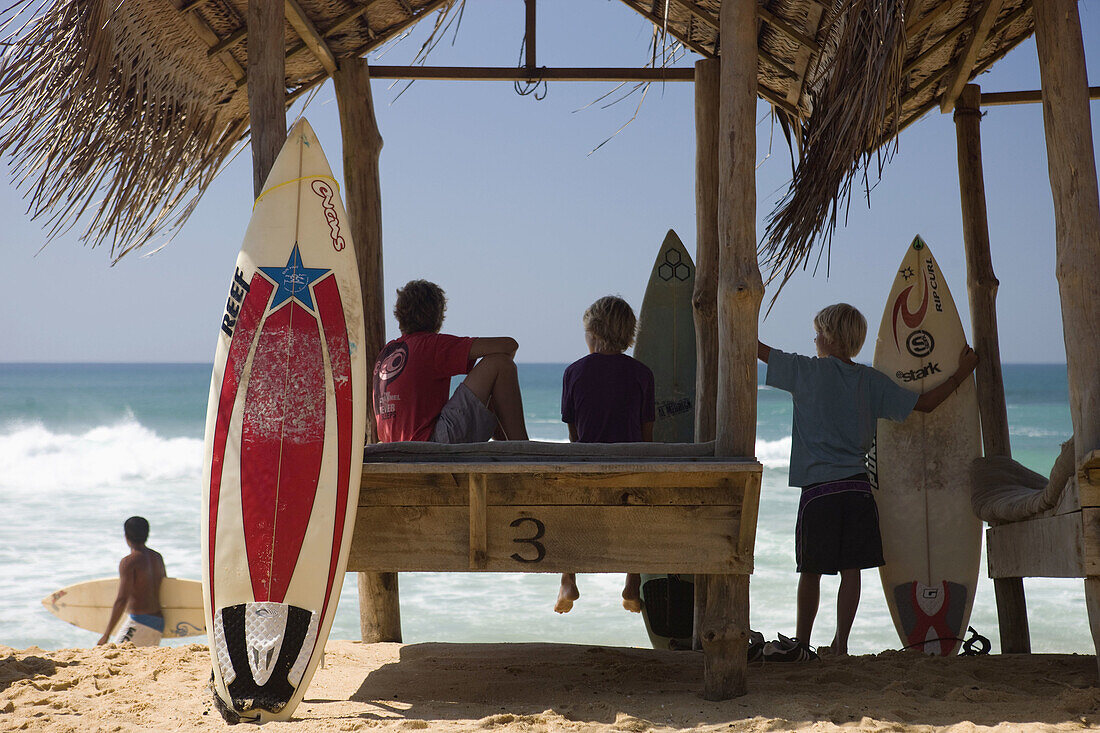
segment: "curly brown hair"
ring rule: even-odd
[[[444,291],[434,283],[422,279],[408,282],[404,287],[398,289],[394,310],[394,314],[402,334],[409,334],[419,332],[437,332],[441,329],[446,308],[446,299]]]

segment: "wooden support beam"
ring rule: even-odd
[[[331,76],[338,68],[337,60],[321,34],[296,0],[285,0],[285,9],[287,19],[296,32],[314,56]]]
[[[284,13],[282,0],[249,0],[247,21],[249,28],[247,76],[255,197],[261,193],[268,174],[287,137],[286,110],[285,66],[283,53],[284,39]]]
[[[1100,332],[1100,299],[1096,298],[1089,274],[1100,269],[1100,207],[1083,43],[1077,4],[1074,0],[1034,0],[1033,7],[1044,102],[1043,107],[1049,174],[1054,204],[1058,278],[1066,345],[1071,415],[1074,431],[1077,465],[1091,451],[1100,447],[1100,344],[1095,335]]]
[[[525,54],[525,67],[530,75],[537,66],[536,43],[536,0],[525,0],[525,34],[524,38]]]
[[[358,577],[358,593],[360,605],[360,624],[361,640],[365,643],[390,642],[402,642],[399,603],[399,577],[397,572],[359,572]]]
[[[778,71],[784,76],[790,79],[799,80],[798,74],[788,65],[770,53],[763,49],[758,49],[759,58]]]
[[[1043,95],[1043,109],[1049,175],[1054,203],[1057,269],[1068,373],[1070,410],[1075,442],[1075,466],[1081,465],[1089,453],[1100,447],[1100,340],[1100,300],[1096,297],[1090,275],[1100,269],[1100,202],[1088,96],[1085,57],[1077,0],[1033,0],[1032,5]],[[1091,570],[1084,586],[1095,649],[1100,650],[1100,578]],[[1090,542],[1086,542],[1086,556],[1090,551]]]
[[[812,37],[766,9],[763,5],[759,5],[757,9],[758,15],[770,25],[777,29],[802,46],[806,47],[815,53],[821,50],[820,44]],[[808,9],[810,15],[817,13],[819,17],[822,10],[821,6],[814,6]]]
[[[344,164],[345,196],[363,296],[365,340],[361,347],[367,355],[378,354],[385,342],[384,300],[379,159],[383,142],[376,122],[371,91],[369,67],[365,59],[345,59],[334,80],[341,124]],[[372,572],[359,574],[360,625],[363,642],[401,641],[399,590],[397,572]],[[378,442],[372,405],[368,400],[367,443]]]
[[[993,269],[989,237],[980,134],[980,86],[966,84],[955,104],[955,117],[963,229],[967,266],[967,281],[974,347],[981,358],[976,373],[976,380],[985,456],[1011,456],[1010,436],[1000,357],[996,310],[996,295],[999,284]],[[1030,638],[1022,577],[995,578],[994,584],[997,603],[1001,650],[1005,653],[1030,653]],[[994,548],[986,550],[991,576],[996,562]]]
[[[981,111],[980,107],[981,91],[979,86],[971,84],[964,88],[956,103],[954,119],[956,127],[958,171],[960,186],[963,234],[967,266],[967,281],[974,347],[981,357],[976,373],[977,389],[985,456],[1011,456],[1009,428],[1001,365],[996,310],[996,296],[999,284],[993,269],[989,236],[980,134]]]
[[[181,10],[184,19],[191,27],[201,41],[211,48],[219,44],[220,40],[214,32],[203,19],[193,12],[185,12]],[[225,66],[238,85],[244,84],[246,79],[246,71],[237,62],[233,56],[225,51],[215,54],[220,62]],[[193,10],[195,6],[193,4],[188,7],[188,11]]]
[[[375,4],[378,0],[364,0],[353,10],[340,17],[337,21],[324,32],[324,37],[327,38],[333,35],[362,16],[366,14],[370,7]],[[370,32],[368,23],[367,31]]]
[[[757,320],[764,289],[756,259],[755,122],[757,87],[756,0],[725,0],[721,6],[720,31],[722,42],[719,115],[718,210],[719,264],[717,297],[719,346],[716,421],[716,454],[722,456],[755,456]],[[704,577],[706,600],[700,636],[704,653],[704,697],[713,700],[725,699],[746,693],[746,660],[748,629],[748,575],[712,575]]]
[[[946,90],[941,100],[941,112],[947,112],[953,109],[956,101],[969,80],[982,48],[990,36],[994,23],[1003,5],[1003,0],[987,0],[975,19],[973,30],[960,56]]]
[[[1014,105],[1019,104],[1042,103],[1042,94],[1041,90],[998,92],[982,92],[980,106]],[[1088,90],[1089,99],[1093,101],[1100,99],[1100,86],[1091,86]]]
[[[696,275],[692,300],[696,339],[696,387],[695,442],[706,442],[714,439],[716,426],[718,339],[717,304],[718,272],[718,189],[719,127],[718,123],[720,99],[721,63],[719,59],[702,59],[695,64],[696,193],[697,212]],[[701,634],[706,610],[706,583],[695,583],[692,649],[702,650]]]
[[[906,34],[907,41],[911,41],[928,28],[934,22],[956,6],[960,4],[964,0],[944,0],[925,15],[911,24],[907,23]]]
[[[372,357],[380,352],[385,342],[385,318],[379,160],[383,141],[376,122],[370,85],[370,69],[366,59],[345,59],[334,78],[342,130],[345,190],[350,226],[355,248],[363,296],[365,341],[361,348]],[[368,443],[377,442],[373,413],[368,420]]]
[[[695,72],[691,67],[653,68],[544,68],[537,69],[537,78],[541,80],[585,81],[594,82],[689,82],[694,80]],[[531,79],[530,72],[526,67],[438,67],[416,66],[371,66],[371,77],[377,79],[403,79],[469,81],[487,81],[498,80],[511,81]]]
[[[696,389],[695,442],[705,442],[715,439],[717,398],[718,328],[717,316],[718,263],[718,207],[719,111],[721,64],[718,59],[702,59],[695,64],[696,195],[697,238],[696,243],[696,276],[692,301],[696,338]]]
[[[656,26],[660,28],[665,26],[665,18],[644,9],[635,4],[630,0],[622,0],[627,6],[647,19]],[[686,38],[678,38],[683,44],[692,50],[707,58],[713,58],[717,54]]]
[[[784,101],[797,109],[800,103],[814,49],[806,45],[800,45],[794,59],[794,70],[798,77],[798,84],[791,84]],[[807,16],[806,21],[808,30],[811,34],[816,35],[823,13],[823,9],[820,5],[810,4],[807,8]]]
[[[247,37],[247,25],[238,29],[225,38],[220,40],[208,49],[207,55],[212,57],[227,51],[241,41]]]

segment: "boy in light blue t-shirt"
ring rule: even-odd
[[[796,636],[768,643],[764,649],[765,661],[806,661],[818,658],[808,643],[820,600],[821,574],[841,574],[837,603],[837,628],[830,650],[837,655],[847,655],[848,638],[861,596],[860,570],[884,565],[877,509],[864,467],[879,418],[901,422],[913,411],[930,412],[942,403],[975,368],[979,359],[969,346],[964,346],[957,371],[945,382],[921,396],[902,387],[875,369],[851,361],[863,345],[867,329],[866,319],[854,307],[843,303],[826,307],[814,317],[817,358],[786,353],[759,342],[757,357],[768,365],[766,384],[792,393],[794,407],[789,485],[803,488],[796,526],[796,556],[798,583]]]

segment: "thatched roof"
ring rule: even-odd
[[[87,208],[94,212],[84,238],[94,245],[109,242],[115,257],[184,221],[215,173],[248,133],[246,0],[20,0],[0,18],[0,37],[9,36],[0,49],[0,147],[28,195],[32,214],[62,230]],[[949,90],[986,68],[1033,32],[1029,0],[763,0],[759,12],[759,90],[774,105],[803,153],[794,188],[772,221],[773,265],[803,262],[811,242],[827,227],[830,208],[846,189],[862,157],[937,104]],[[286,77],[288,104],[327,78],[332,60],[363,56],[439,10],[436,23],[461,0],[287,0]],[[720,55],[717,21],[721,0],[623,0],[673,39],[706,56]]]

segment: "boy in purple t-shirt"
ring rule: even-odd
[[[636,319],[631,307],[622,298],[607,296],[596,301],[584,312],[583,323],[589,354],[567,367],[563,377],[562,419],[568,426],[570,441],[587,443],[652,442],[655,415],[654,376],[649,368],[624,353],[634,342]],[[559,613],[568,613],[579,596],[574,573],[564,573],[554,609]],[[633,612],[641,612],[640,575],[629,573],[622,594],[624,608]]]

